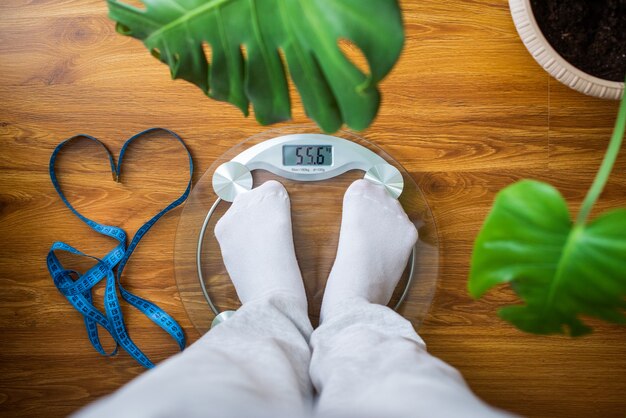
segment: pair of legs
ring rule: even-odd
[[[272,181],[239,196],[215,228],[226,267],[243,304],[233,317],[213,329],[187,349],[139,377],[112,395],[84,409],[79,415],[89,417],[279,417],[472,417],[504,416],[474,396],[456,370],[427,353],[423,342],[410,323],[386,306],[401,275],[417,237],[417,232],[398,203],[382,187],[360,180],[351,185],[345,194],[338,252],[326,287],[318,329],[313,330],[307,315],[307,301],[293,245],[289,197],[281,184]]]

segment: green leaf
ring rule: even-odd
[[[291,114],[286,73],[279,51],[283,52],[288,70],[300,94],[307,114],[325,131],[336,131],[344,122],[351,128],[360,130],[370,125],[378,110],[380,98],[376,85],[392,68],[399,56],[404,39],[400,10],[396,0],[365,1],[361,0],[143,0],[145,11],[116,0],[108,0],[110,18],[118,22],[117,29],[119,33],[140,39],[155,56],[169,65],[173,78],[182,78],[195,84],[211,97],[234,104],[247,115],[249,101],[253,105],[258,121],[265,125],[289,119]],[[359,47],[367,59],[371,74],[363,74],[341,51],[338,44],[339,39],[347,39]],[[203,49],[203,42],[211,46],[211,63],[207,62]]]
[[[524,179],[500,191],[475,243],[470,272],[469,291],[473,297],[478,298],[495,285],[508,282],[526,304],[501,308],[500,316],[524,331],[541,334],[566,333],[576,336],[589,332],[590,328],[579,319],[579,315],[587,315],[622,324],[626,323],[624,312],[626,308],[626,209],[620,209],[604,214],[588,224],[573,224],[566,203],[557,190],[548,184]]]

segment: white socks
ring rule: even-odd
[[[417,232],[397,200],[391,197],[382,186],[375,185],[365,180],[357,180],[347,190],[344,198],[342,221],[337,256],[327,283],[322,306],[321,316],[322,320],[344,301],[356,297],[379,305],[388,303],[406,265],[413,246],[417,239]],[[238,196],[231,207],[215,226],[215,233],[220,245],[224,262],[242,303],[273,293],[282,293],[296,296],[306,304],[306,296],[295,254],[293,241],[289,198],[283,186],[275,181],[268,181],[259,187]]]
[[[353,298],[360,298],[372,303],[385,305],[389,302],[396,286],[404,270],[418,235],[415,227],[411,222],[398,201],[389,195],[383,187],[364,180],[357,180],[349,187],[344,196],[342,220],[337,255],[326,286],[320,317],[322,323],[344,301]]]
[[[215,234],[220,246],[224,262],[230,277],[234,284],[239,298],[243,303],[275,293],[281,293],[299,297],[306,308],[306,296],[301,274],[297,262],[294,249],[290,208],[290,202],[286,191],[282,185],[275,181],[268,181],[260,186],[237,196],[232,205],[215,226]]]

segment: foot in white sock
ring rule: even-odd
[[[398,201],[389,195],[383,187],[364,180],[357,180],[349,187],[344,196],[342,220],[337,255],[326,286],[321,313],[321,320],[326,319],[339,304],[351,298],[361,298],[372,303],[383,304],[388,303],[407,263],[410,254],[418,236],[417,231]]]
[[[260,186],[237,196],[232,205],[215,226],[215,234],[220,246],[225,265],[242,303],[276,293],[281,293],[296,296],[306,305],[306,297],[301,274],[295,255],[293,239],[289,197],[284,187],[276,181],[268,181]]]

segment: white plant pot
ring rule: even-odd
[[[575,67],[568,62],[556,52],[543,35],[537,23],[532,11],[530,0],[509,0],[510,11],[517,30],[525,46],[537,62],[550,74],[559,81],[569,87],[585,94],[601,98],[618,100],[622,97],[624,90],[624,82],[611,81],[599,78],[586,73]]]

